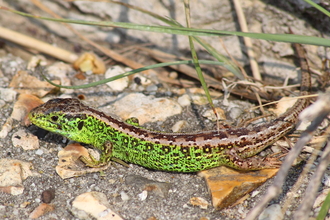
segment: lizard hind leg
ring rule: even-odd
[[[278,168],[280,167],[282,163],[279,159],[280,158],[270,157],[264,157],[254,156],[246,158],[243,158],[235,153],[236,152],[231,152],[226,156],[226,160],[227,162],[225,165],[232,168],[245,171],[266,169],[273,168]]]

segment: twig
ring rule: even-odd
[[[31,37],[25,35],[5,28],[0,26],[0,38],[2,38],[28,48],[34,49],[41,52],[42,53],[47,54],[51,56],[61,60],[69,63],[73,63],[78,57],[77,55],[66,50],[56,47],[44,42]]]
[[[292,204],[293,199],[295,199],[295,196],[294,196],[299,189],[303,181],[306,177],[311,168],[311,166],[321,152],[320,149],[324,146],[324,142],[326,142],[328,135],[325,135],[321,138],[324,140],[319,142],[315,149],[313,149],[312,155],[311,155],[306,164],[301,174],[300,174],[298,179],[287,195],[292,195],[287,198],[282,206],[282,212],[284,215],[289,206],[290,205]],[[329,131],[326,133],[330,132],[330,128]],[[310,191],[305,191],[308,192]]]
[[[328,141],[327,147],[324,149],[321,161],[308,186],[306,190],[306,194],[298,210],[294,215],[294,219],[305,220],[303,219],[308,219],[309,213],[314,202],[317,194],[320,183],[326,169],[329,164],[330,158],[330,145]],[[312,118],[320,123],[324,120],[322,118],[328,117],[327,116],[330,112],[330,89],[324,94],[320,95],[318,100],[314,104],[308,108],[306,110],[300,117],[310,119]],[[329,137],[330,131],[330,127],[328,127],[324,136],[325,140]]]
[[[306,194],[298,210],[294,215],[294,219],[297,220],[304,220],[309,219],[309,214],[314,202],[317,195],[318,189],[325,172],[326,171],[330,161],[330,143],[328,142],[327,146],[324,151],[319,165],[316,171],[310,181],[308,186],[306,190]],[[327,130],[328,135],[330,132],[330,126]]]
[[[293,162],[298,156],[305,145],[312,137],[312,132],[308,131],[305,131],[301,136],[301,137],[297,142],[293,148],[286,157],[284,162],[276,176],[273,183],[268,189],[266,194],[263,198],[258,204],[257,206],[250,211],[245,219],[246,220],[252,220],[256,218],[264,209],[271,200],[276,197],[281,193],[281,188],[284,182],[290,168],[293,163]]]
[[[243,40],[244,38],[245,45],[247,49],[247,52],[251,67],[252,72],[255,79],[261,80],[261,77],[257,62],[256,63],[255,55],[253,49],[253,45],[250,38],[244,37]],[[240,26],[242,32],[248,32],[248,29],[245,17],[239,0],[233,0],[238,19]]]

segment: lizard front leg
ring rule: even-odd
[[[94,168],[98,168],[106,166],[110,163],[111,159],[112,160],[127,167],[130,166],[123,161],[119,159],[112,157],[112,144],[110,141],[106,141],[104,144],[103,148],[102,146],[102,151],[99,160],[90,154],[89,153],[89,158],[84,156],[81,156],[80,159],[86,166]]]

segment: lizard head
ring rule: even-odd
[[[79,114],[80,110],[85,107],[79,100],[70,98],[62,99],[56,98],[49,101],[37,107],[30,111],[29,116],[30,121],[35,125],[41,128],[54,133],[60,134],[71,139],[76,139],[71,137],[73,135],[78,135],[84,123],[83,121],[87,116],[83,114]]]

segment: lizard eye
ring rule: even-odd
[[[81,120],[78,124],[78,130],[81,130],[83,128],[84,124],[83,120],[82,122]]]
[[[58,120],[58,116],[52,116],[51,119],[52,121],[56,122]]]

